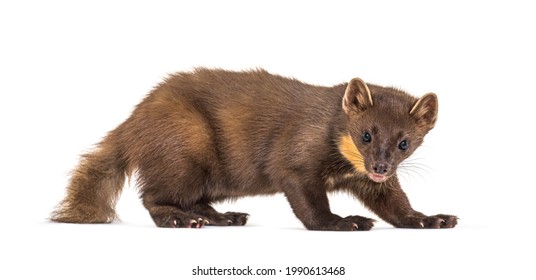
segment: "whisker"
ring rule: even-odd
[[[416,157],[412,157],[407,159],[399,164],[399,173],[405,180],[409,181],[413,178],[417,177],[423,180],[423,181],[427,181],[427,177],[432,177],[433,169],[429,166],[421,162],[424,159]]]
[[[414,165],[404,165],[403,164],[402,169],[407,169],[412,171],[416,173],[422,172],[426,174],[428,176],[432,176],[432,172],[430,171],[434,171],[429,167],[428,166]]]
[[[402,169],[403,170],[399,170],[399,172],[397,174],[399,175],[400,179],[403,179],[403,181],[411,182],[411,177],[408,173],[407,171]]]

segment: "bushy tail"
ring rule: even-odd
[[[94,151],[82,156],[79,164],[72,174],[67,189],[66,197],[60,203],[50,217],[51,221],[70,223],[108,223],[113,221],[116,217],[115,206],[124,184],[126,175],[126,163],[122,158],[121,154],[118,150],[117,146],[108,136],[103,142],[102,141]]]

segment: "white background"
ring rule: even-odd
[[[0,6],[0,201],[2,225],[0,279],[97,279],[138,277],[135,279],[207,279],[190,275],[195,267],[246,267],[283,269],[288,266],[345,266],[347,275],[327,279],[349,279],[391,277],[425,279],[487,278],[534,279],[534,237],[534,130],[535,25],[533,5],[515,1],[449,1],[439,5],[426,1],[376,1],[372,4],[355,1],[265,1],[85,1],[1,1]],[[357,76],[369,82],[399,87],[418,96],[430,91],[437,92],[440,102],[439,121],[414,159],[420,165],[402,174],[403,186],[415,208],[428,214],[445,213],[459,215],[459,227],[449,230],[403,230],[381,222],[370,232],[307,232],[291,212],[283,196],[247,198],[234,203],[217,205],[221,211],[242,211],[252,214],[248,226],[239,228],[157,229],[138,199],[133,182],[126,188],[117,208],[122,222],[106,225],[71,225],[47,223],[48,214],[63,196],[69,173],[80,155],[126,118],[136,104],[169,73],[190,70],[198,65],[238,70],[261,66],[271,72],[294,77],[310,83],[332,86]],[[342,194],[330,196],[333,211],[341,215],[356,214],[375,217],[352,198]],[[258,279],[315,279],[319,278],[281,275]]]

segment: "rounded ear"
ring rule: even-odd
[[[347,115],[351,110],[355,110],[358,112],[364,111],[368,108],[373,106],[373,102],[371,94],[369,89],[366,83],[362,80],[358,78],[353,78],[349,83],[346,89],[342,104],[344,110]]]
[[[433,93],[426,94],[416,101],[411,110],[410,113],[417,121],[418,123],[431,129],[433,128],[437,119],[438,109],[438,101],[437,96]]]

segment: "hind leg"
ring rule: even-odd
[[[196,204],[203,196],[203,191],[202,180],[206,175],[202,170],[191,168],[185,164],[182,165],[186,167],[180,171],[170,172],[164,169],[159,174],[157,171],[151,172],[149,168],[140,169],[141,193],[143,204],[148,211],[154,222],[159,227],[184,228],[201,228],[210,221],[203,215],[191,210],[191,206]]]
[[[155,184],[150,184],[145,180],[141,196],[143,204],[158,227],[185,228],[200,228],[206,225],[225,226],[245,225],[249,214],[232,212],[220,213],[216,211],[204,197],[203,187],[192,187],[200,184],[196,182],[193,169],[189,176],[177,181],[172,184],[165,184],[164,182],[150,181]]]
[[[207,168],[201,168],[194,163],[190,162],[185,159],[180,159],[180,168],[172,169],[160,168],[166,164],[160,164],[156,166],[142,166],[139,170],[139,176],[141,196],[144,205],[149,212],[153,220],[158,227],[173,227],[200,228],[206,225],[226,226],[231,225],[244,225],[247,221],[247,214],[230,212],[224,213],[220,213],[210,206],[211,201],[206,197],[212,197],[211,190],[215,188],[212,184],[210,179],[212,174],[207,171]],[[225,199],[225,196],[220,195],[219,199]]]
[[[206,132],[203,123],[196,122],[192,119],[178,118],[176,123],[187,122],[178,129],[171,128],[167,130],[175,132],[165,136],[167,141],[156,139],[150,139],[144,142],[151,143],[159,143],[159,146],[141,156],[138,172],[141,195],[144,205],[149,212],[153,220],[158,227],[175,227],[200,228],[206,225],[244,225],[247,220],[247,213],[219,213],[210,206],[211,197],[217,196],[221,199],[225,199],[225,186],[219,186],[214,184],[222,184],[217,155],[212,152],[212,145],[209,140],[211,134]],[[185,128],[196,131],[184,131]],[[213,194],[217,189],[217,195]]]

